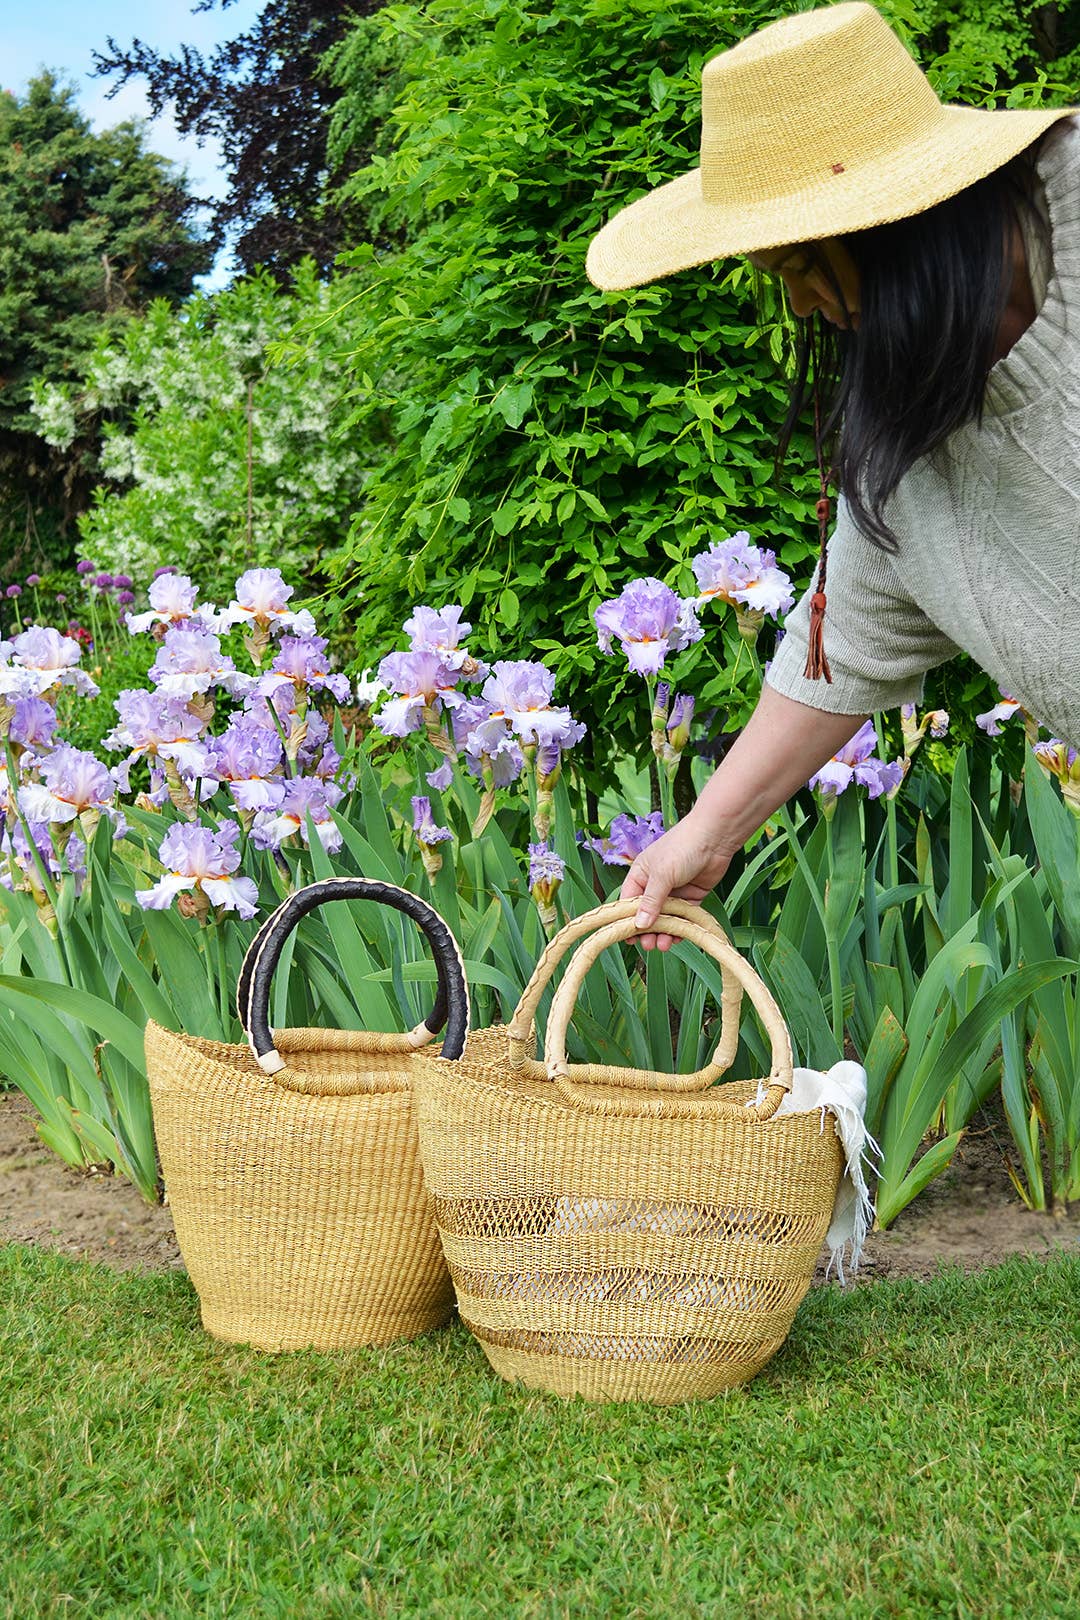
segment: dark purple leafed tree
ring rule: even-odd
[[[221,143],[230,188],[223,200],[205,203],[211,210],[209,235],[215,249],[230,242],[242,271],[262,264],[284,283],[294,265],[308,255],[326,270],[343,247],[355,245],[367,236],[359,206],[336,198],[341,182],[368,159],[369,151],[352,146],[334,169],[327,157],[327,130],[333,107],[341,93],[319,69],[323,59],[361,18],[378,9],[379,0],[269,0],[253,26],[207,55],[185,45],[176,56],[160,55],[137,38],[125,49],[109,37],[106,52],[94,54],[98,76],[117,76],[112,95],[132,79],[143,79],[154,116],[171,102],[178,130],[197,139],[216,137]],[[229,8],[234,0],[200,0],[192,12]]]

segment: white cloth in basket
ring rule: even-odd
[[[866,1130],[864,1115],[867,1095],[866,1070],[857,1063],[844,1059],[825,1072],[795,1067],[792,1086],[777,1111],[777,1116],[820,1111],[822,1131],[827,1113],[832,1115],[846,1162],[826,1239],[830,1252],[827,1273],[835,1269],[841,1283],[857,1270],[867,1232],[873,1220],[874,1210],[866,1180],[865,1163],[870,1152],[880,1157],[880,1148]],[[763,1085],[758,1100],[764,1096]]]

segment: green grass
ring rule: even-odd
[[[6,1617],[306,1617],[401,1616],[795,1620],[845,1615],[1036,1620],[1080,1615],[1080,1254],[1012,1263],[978,1275],[811,1294],[785,1349],[749,1388],[683,1408],[590,1407],[505,1386],[459,1327],[390,1351],[270,1356],[214,1343],[201,1332],[194,1295],[184,1275],[132,1276],[10,1245],[0,1249],[0,1614]]]

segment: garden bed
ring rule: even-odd
[[[182,1267],[169,1209],[148,1205],[130,1183],[114,1176],[79,1173],[63,1165],[39,1140],[33,1128],[33,1111],[18,1092],[0,1095],[0,1241],[25,1242],[76,1257],[102,1260],[119,1269],[158,1271]],[[1080,1243],[1080,1216],[1058,1219],[1026,1209],[1009,1183],[998,1144],[1008,1141],[1007,1127],[996,1116],[985,1113],[961,1143],[950,1169],[929,1187],[888,1232],[871,1234],[859,1276],[865,1282],[884,1277],[931,1277],[945,1264],[971,1272],[1015,1254],[1044,1255],[1053,1247]]]

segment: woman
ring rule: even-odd
[[[879,13],[861,0],[783,19],[706,64],[703,72],[702,167],[641,198],[608,223],[589,247],[588,274],[601,288],[626,288],[736,253],[785,282],[791,309],[805,322],[790,425],[813,389],[820,458],[826,441],[841,501],[826,555],[827,502],[818,503],[824,549],[815,586],[792,612],[754,715],[686,817],[633,862],[622,896],[640,899],[638,926],[648,930],[668,893],[698,901],[718,882],[744,841],[878,710],[919,700],[925,671],[963,649],[1058,735],[1080,744],[1080,122],[1063,111],[981,111],[944,105]],[[646,935],[645,945],[670,946],[670,936]]]

